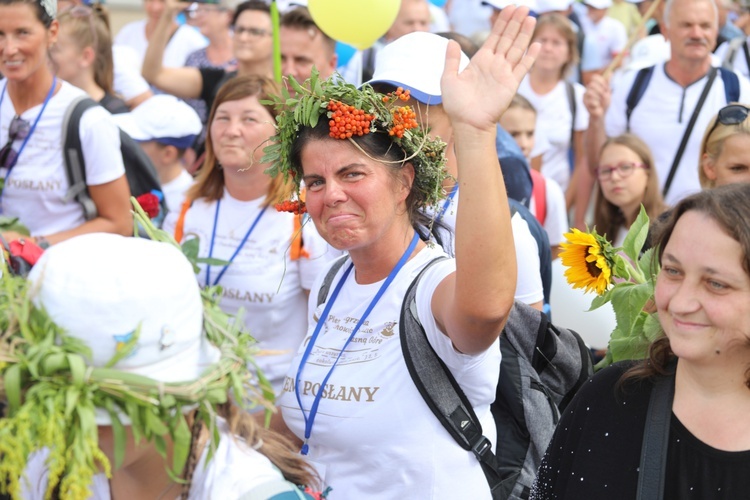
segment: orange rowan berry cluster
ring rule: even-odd
[[[346,139],[355,136],[361,136],[370,132],[370,124],[374,116],[352,106],[334,100],[330,100],[327,108],[329,112],[329,118],[330,137],[340,139]]]
[[[417,128],[418,124],[416,120],[416,114],[410,106],[404,106],[398,108],[392,109],[391,113],[393,117],[393,124],[389,131],[389,136],[395,136],[399,138],[403,137],[405,131],[410,129]]]
[[[289,212],[295,214],[303,214],[307,212],[306,205],[298,200],[293,201],[289,200],[285,200],[283,202],[275,204],[275,209],[280,212]]]
[[[409,89],[405,90],[401,87],[398,87],[396,91],[388,94],[383,97],[382,100],[385,103],[387,103],[393,99],[394,100],[408,101],[410,97],[410,93]]]

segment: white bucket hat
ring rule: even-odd
[[[83,341],[91,348],[91,359],[86,360],[92,367],[103,367],[133,336],[140,326],[139,338],[132,353],[114,365],[114,369],[146,376],[164,383],[194,381],[211,365],[219,360],[219,350],[210,344],[203,333],[203,307],[199,289],[192,266],[178,249],[171,245],[140,238],[134,238],[102,233],[79,236],[50,247],[29,274],[34,302],[45,309],[52,320],[70,335]],[[97,425],[107,425],[111,422],[106,411],[97,411]]]
[[[184,149],[190,147],[202,130],[202,123],[196,111],[185,102],[171,95],[159,94],[151,97],[128,113],[111,115],[119,127],[137,142],[154,141]]]
[[[440,82],[444,69],[446,52],[449,40],[441,36],[426,32],[414,32],[403,36],[385,46],[377,55],[373,77],[369,84],[385,83],[409,90],[412,97],[425,104],[431,105],[440,104],[442,100]],[[469,63],[468,57],[462,53],[458,71],[463,70]]]

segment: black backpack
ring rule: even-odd
[[[497,427],[497,454],[493,454],[491,443],[483,434],[482,427],[467,398],[447,367],[433,349],[416,314],[416,287],[425,270],[444,258],[439,257],[428,264],[411,283],[402,304],[399,326],[399,332],[404,359],[413,381],[428,406],[459,445],[477,457],[488,481],[494,499],[528,499],[538,469],[561,413],[581,386],[593,373],[593,361],[590,351],[576,332],[552,325],[545,314],[522,303],[516,301],[500,338],[502,361],[495,402],[490,406]],[[325,277],[318,294],[318,306],[326,301],[333,278],[349,257],[345,256],[336,261]]]
[[[97,217],[98,213],[95,205],[89,194],[87,185],[85,164],[79,132],[80,119],[85,111],[100,104],[88,97],[82,96],[73,101],[66,111],[62,124],[63,135],[62,140],[64,160],[70,188],[66,194],[66,200],[75,200],[83,206],[85,219],[90,220]],[[136,142],[124,131],[120,130],[120,149],[131,194],[135,197],[154,191],[162,192],[158,175],[150,159]],[[160,197],[161,214],[166,214],[166,204],[163,196]]]

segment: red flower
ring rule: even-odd
[[[137,197],[136,200],[147,215],[152,219],[159,215],[160,209],[159,198],[155,194],[148,192],[150,193],[145,193]]]

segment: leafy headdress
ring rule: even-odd
[[[143,324],[117,339],[117,350],[108,362],[92,362],[98,351],[82,339],[59,326],[39,302],[40,286],[46,272],[43,258],[37,284],[9,273],[5,266],[0,279],[0,391],[7,402],[6,417],[0,420],[0,490],[20,499],[24,471],[31,453],[47,450],[48,485],[45,496],[50,499],[56,489],[63,499],[88,499],[93,476],[101,470],[110,476],[111,465],[98,446],[97,424],[104,415],[113,431],[115,468],[123,462],[126,439],[125,425],[129,425],[136,442],[142,439],[151,442],[166,459],[166,438],[173,440],[173,453],[170,474],[178,482],[187,461],[192,441],[186,413],[195,407],[194,419],[203,422],[211,434],[209,456],[218,444],[219,436],[215,418],[219,405],[226,404],[231,390],[234,402],[242,405],[267,404],[270,387],[258,370],[254,375],[247,369],[257,351],[253,337],[238,328],[245,322],[231,318],[219,308],[219,289],[215,287],[198,292],[198,334],[212,345],[204,351],[212,354],[215,361],[189,381],[167,382],[162,377],[152,378],[135,369],[130,372],[118,369],[130,359],[145,355],[141,336],[151,335]],[[177,245],[169,235],[154,228],[146,214],[135,203],[137,223],[157,242],[145,242],[154,245]],[[170,348],[173,333],[162,329],[157,350]],[[101,308],[117,308],[102,296]],[[98,343],[97,331],[82,336]],[[178,260],[182,258],[179,251],[174,251]],[[133,309],[132,316],[138,318],[138,311]],[[117,286],[114,280],[106,285]],[[85,315],[94,311],[79,311]]]
[[[436,206],[445,195],[442,184],[448,174],[446,170],[445,143],[428,135],[428,129],[418,123],[415,111],[404,102],[409,100],[409,91],[399,89],[388,94],[376,92],[368,83],[358,88],[337,77],[322,80],[316,70],[302,85],[290,76],[288,80],[294,94],[282,87],[282,94],[263,104],[273,105],[278,111],[276,133],[271,140],[271,145],[265,147],[262,162],[272,164],[267,171],[271,177],[280,174],[293,180],[295,192],[290,195],[292,199],[277,205],[277,209],[297,212],[304,211],[304,205],[299,200],[302,176],[298,165],[293,165],[290,157],[293,145],[302,127],[315,128],[321,120],[326,121],[331,139],[349,141],[366,155],[355,139],[368,134],[384,134],[404,151],[405,157],[397,163],[412,162],[415,169],[415,188],[423,195],[419,197],[421,207]]]

